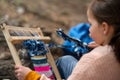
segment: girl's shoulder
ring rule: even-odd
[[[90,54],[87,56],[95,56],[96,59],[102,57],[106,55],[110,55],[114,53],[111,47],[112,46],[105,45],[107,46],[101,46],[97,47],[87,54]]]
[[[86,54],[83,55],[80,60],[79,63],[85,63],[83,62],[87,63],[91,63],[90,64],[100,60],[103,58],[115,58],[114,54],[111,47],[109,46],[101,46],[97,47],[90,52]]]

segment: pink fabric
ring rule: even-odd
[[[99,47],[98,47],[93,50],[89,53],[84,55],[77,64],[72,73],[67,80],[120,80],[120,64],[116,59],[113,51],[110,46],[101,46]]]
[[[50,66],[41,66],[39,67],[34,67],[35,71],[40,71],[38,72],[43,71],[49,71],[50,70]]]

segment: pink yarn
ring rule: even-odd
[[[38,67],[34,66],[35,71],[39,71],[37,72],[44,71],[49,71],[50,70],[50,66],[49,65],[47,66],[40,66]]]

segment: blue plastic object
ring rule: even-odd
[[[89,35],[89,29],[90,25],[87,23],[81,23],[79,24],[75,26],[74,26],[69,30],[68,35],[69,36],[73,38],[77,39],[87,44],[93,41],[94,40],[90,38]],[[87,52],[85,48],[84,50],[81,46],[76,46],[76,43],[71,41],[65,40],[63,44],[63,46],[70,46],[72,47],[64,48],[63,48],[65,56],[66,55],[72,55],[78,59],[84,54],[88,52],[88,50]]]

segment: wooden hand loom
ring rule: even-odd
[[[22,64],[19,57],[17,53],[18,53],[14,44],[19,44],[24,40],[32,39],[37,40],[41,40],[45,42],[46,43],[48,43],[50,41],[50,37],[45,37],[42,32],[40,28],[31,28],[21,27],[11,26],[4,24],[3,23],[0,27],[4,35],[9,48],[12,56],[15,63],[15,64],[19,65],[23,65]],[[54,59],[50,51],[49,49],[49,51],[46,56],[47,56],[48,62],[51,66],[52,67],[54,72],[57,79],[57,80],[61,80],[61,78],[58,71],[57,67],[56,67]]]

